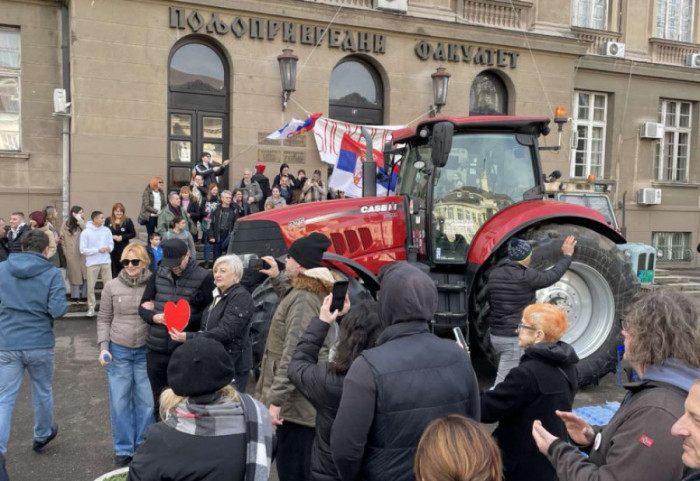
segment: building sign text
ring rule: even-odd
[[[471,63],[477,65],[485,65],[492,66],[517,68],[519,53],[505,50],[461,44],[448,44],[439,42],[435,44],[425,41],[421,41],[416,44],[414,50],[416,55],[422,60],[434,59],[442,61]]]

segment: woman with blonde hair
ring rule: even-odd
[[[142,202],[138,220],[140,224],[146,226],[149,237],[156,229],[159,215],[162,209],[166,207],[166,201],[164,189],[164,182],[162,178],[157,176],[151,178],[142,195]]]
[[[417,448],[414,469],[417,481],[502,481],[502,476],[501,456],[498,448],[492,439],[477,422],[459,415],[451,415],[432,421],[424,431]]]
[[[116,466],[126,466],[130,462],[137,448],[142,441],[146,430],[153,421],[154,404],[146,367],[146,341],[148,326],[141,318],[138,312],[140,302],[151,274],[149,270],[149,257],[144,247],[136,243],[130,243],[122,250],[121,263],[124,268],[116,277],[106,283],[102,292],[97,321],[97,340],[100,351],[98,360],[101,365],[107,367],[113,445]]]
[[[556,481],[556,474],[546,457],[539,453],[537,446],[531,436],[533,422],[539,418],[547,429],[559,436],[566,437],[566,429],[563,422],[556,416],[555,411],[570,411],[577,388],[576,365],[579,359],[573,348],[561,339],[569,325],[566,315],[559,307],[551,304],[534,304],[526,307],[517,330],[519,347],[525,350],[519,365],[511,370],[502,382],[493,389],[482,394],[481,401],[481,421],[485,423],[500,423],[493,434],[502,453],[506,481]]]
[[[116,277],[122,269],[121,261],[122,257],[122,253],[131,240],[136,236],[135,228],[130,218],[125,215],[125,208],[122,203],[118,202],[113,205],[110,217],[105,220],[105,226],[110,229],[113,238],[114,248],[110,254],[111,258],[112,277]]]
[[[128,479],[132,481],[158,480],[162,479],[216,481],[222,480],[239,481],[268,480],[272,442],[272,425],[267,408],[249,395],[237,392],[230,384],[235,372],[234,362],[222,344],[213,339],[202,336],[188,341],[174,351],[167,368],[168,387],[160,396],[160,409],[162,421],[150,427],[145,441],[138,450],[130,466]]]

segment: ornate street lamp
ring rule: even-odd
[[[446,104],[448,89],[448,85],[451,74],[447,71],[445,67],[440,66],[435,70],[437,71],[431,74],[433,91],[433,106],[431,104],[430,117],[433,117],[440,113],[441,108]]]
[[[291,93],[295,91],[296,81],[296,66],[299,58],[293,54],[293,50],[289,48],[284,48],[282,54],[277,57],[279,65],[282,85],[282,111],[286,109]]]

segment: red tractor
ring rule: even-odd
[[[466,329],[489,359],[494,362],[485,320],[489,307],[485,289],[485,274],[504,254],[506,242],[515,236],[528,240],[533,248],[533,267],[545,268],[554,264],[561,254],[561,244],[567,235],[574,235],[578,242],[570,269],[558,283],[538,293],[538,301],[555,303],[567,312],[572,326],[563,339],[572,344],[582,361],[579,365],[579,384],[584,387],[615,368],[620,329],[618,321],[638,288],[637,279],[617,246],[626,240],[598,211],[581,206],[545,199],[545,183],[553,178],[542,174],[538,137],[549,134],[549,119],[537,117],[443,117],[424,120],[416,128],[394,131],[393,141],[383,149],[387,173],[398,164],[396,195],[379,197],[366,195],[375,185],[373,162],[365,162],[365,197],[302,204],[248,216],[237,221],[230,250],[243,258],[245,266],[254,257],[283,255],[293,240],[317,230],[330,238],[333,244],[325,258],[328,264],[351,278],[351,294],[356,298],[375,293],[379,286],[375,275],[383,265],[396,261],[414,262],[434,279],[439,293],[439,309],[432,321],[435,332],[458,326]],[[264,276],[247,268],[242,281],[254,292],[257,310],[254,320],[254,341],[259,354],[264,346],[266,331],[278,300]]]

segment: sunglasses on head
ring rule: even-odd
[[[140,265],[141,261],[140,259],[124,259],[121,261],[121,265],[124,267],[126,267],[130,264],[135,267]]]

